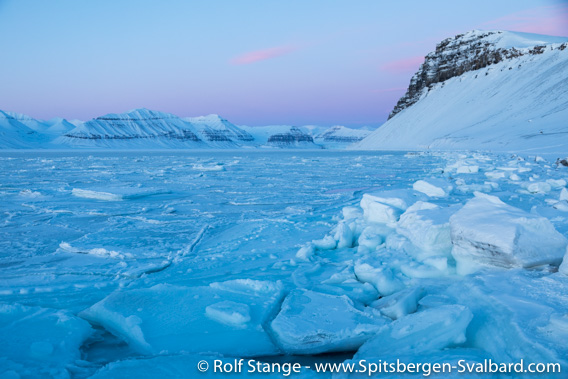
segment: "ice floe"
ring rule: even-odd
[[[504,203],[497,197],[480,193],[476,193],[474,198],[470,200],[457,212],[450,219],[451,236],[453,245],[452,254],[458,263],[458,270],[464,273],[470,272],[483,265],[491,265],[505,267],[531,267],[547,264],[559,264],[565,251],[568,241],[564,236],[557,231],[547,218],[528,213]]]
[[[314,354],[338,351],[351,351],[356,349],[379,330],[387,322],[381,316],[358,309],[350,299],[344,296],[334,296],[306,290],[294,290],[286,298],[279,313],[270,325],[280,346],[289,354]]]

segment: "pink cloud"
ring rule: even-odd
[[[233,58],[229,62],[234,65],[238,65],[249,64],[273,58],[281,56],[288,54],[297,50],[299,48],[292,46],[281,46],[259,50],[248,52]]]
[[[568,5],[553,5],[551,6],[543,6],[513,13],[497,19],[486,22],[482,26],[490,28],[541,34],[563,36],[568,35]]]
[[[424,61],[424,56],[415,56],[411,57],[402,59],[388,62],[380,66],[380,70],[387,71],[393,73],[412,73],[416,71]]]

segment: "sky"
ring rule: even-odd
[[[41,119],[57,117],[86,120],[109,113],[119,113],[143,107],[186,117],[216,113],[239,125],[267,125],[271,124],[377,126],[384,122],[426,55],[443,39],[474,29],[491,30],[499,29],[568,36],[568,1],[550,0],[486,0],[466,1],[292,0],[220,0],[200,1],[178,0],[0,0],[0,109],[29,115]]]

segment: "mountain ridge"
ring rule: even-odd
[[[348,147],[352,149],[375,150],[429,150],[557,151],[565,153],[568,148],[568,138],[558,139],[560,135],[568,136],[568,51],[568,38],[500,31],[471,31],[443,41],[437,45],[436,50],[426,56],[424,63],[412,78],[408,90],[394,108],[388,121],[360,142]]]
[[[0,143],[0,148],[52,148],[139,149],[213,149],[266,147],[271,148],[327,148],[325,140],[314,144],[314,139],[324,128],[315,126],[299,127],[288,125],[260,127],[237,126],[226,119],[216,114],[194,117],[179,117],[173,114],[144,108],[136,108],[123,113],[109,113],[84,122],[70,122],[62,118],[55,118],[48,121],[37,120],[26,115],[0,111],[0,136],[4,139]],[[347,134],[359,135],[359,130],[344,128]],[[345,141],[339,144],[341,149],[347,145]],[[332,148],[338,148],[337,142]]]

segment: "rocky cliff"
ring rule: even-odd
[[[507,60],[527,55],[539,55],[544,53],[547,48],[563,50],[568,46],[566,42],[554,47],[549,46],[550,39],[537,40],[532,42],[522,41],[522,36],[515,38],[519,43],[511,40],[511,33],[502,31],[490,31],[484,32],[475,30],[464,34],[460,34],[452,38],[445,39],[437,45],[435,50],[427,55],[424,62],[412,78],[406,94],[400,99],[389,116],[389,120],[403,110],[414,104],[437,83],[443,82],[451,78],[459,76],[466,72],[473,71]]]

